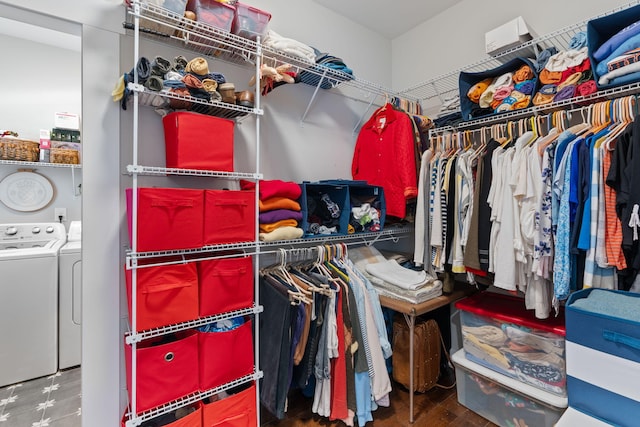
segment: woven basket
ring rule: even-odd
[[[79,150],[72,149],[54,148],[50,148],[50,163],[71,164],[80,164],[79,154]]]
[[[0,137],[0,160],[12,160],[34,162],[39,162],[39,143],[37,142],[16,138]]]

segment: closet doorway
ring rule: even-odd
[[[73,165],[41,154],[36,158],[8,154],[0,149],[0,233],[7,234],[10,225],[27,234],[16,247],[35,246],[20,253],[8,244],[0,246],[0,258],[12,251],[5,259],[19,259],[22,270],[15,269],[7,276],[0,269],[0,286],[4,288],[0,302],[0,312],[20,313],[18,318],[3,319],[0,333],[0,398],[0,424],[7,427],[56,425],[81,426],[81,282],[81,242],[79,236],[82,217],[82,172],[80,151],[80,165]],[[81,114],[82,102],[81,25],[13,7],[0,5],[0,51],[3,57],[3,66],[0,70],[0,134],[15,133],[20,140],[40,141],[42,131],[50,131],[52,140],[72,142],[70,137],[54,136],[53,128],[62,128],[56,113]],[[41,269],[37,284],[29,272],[42,268],[34,261],[40,244],[54,241],[46,255],[48,264],[46,270]],[[10,352],[18,348],[30,357]],[[56,231],[48,234],[48,227],[56,224]],[[41,303],[46,304],[47,310],[36,309]],[[64,150],[72,146],[58,145]]]

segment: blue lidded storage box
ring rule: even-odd
[[[618,425],[637,425],[640,414],[640,388],[637,383],[640,378],[640,295],[628,292],[589,288],[573,293],[566,302],[566,350],[567,390],[569,401],[569,406],[602,420]]]

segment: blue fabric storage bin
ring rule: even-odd
[[[637,383],[640,378],[640,321],[626,318],[624,314],[615,311],[622,304],[602,304],[614,297],[620,301],[624,300],[633,311],[640,312],[640,295],[627,292],[589,288],[573,293],[565,305],[566,327],[567,391],[569,400],[569,406],[614,425],[629,426],[637,425],[640,414],[640,388]],[[594,308],[584,306],[590,296]]]
[[[368,202],[379,211],[380,228],[378,232],[383,230],[386,217],[386,200],[384,194],[384,190],[382,186],[369,185],[365,180],[346,180],[338,179],[336,180],[321,180],[320,183],[335,185],[345,185],[348,187],[349,195],[349,202],[348,209],[350,214],[349,217],[350,222],[352,219],[351,210],[354,206],[354,199]],[[359,231],[362,232],[369,232],[367,231]]]
[[[339,217],[335,219],[335,225],[338,232],[330,235],[346,235],[348,231],[349,217],[349,200],[348,187],[345,185],[337,185],[326,183],[312,182],[304,182],[301,184],[302,193],[299,202],[301,206],[302,220],[300,225],[304,233],[303,237],[321,237],[322,235],[312,233],[310,230],[310,216],[314,214],[309,208],[315,200],[319,199],[319,194],[327,194],[331,200],[336,203],[340,211]]]
[[[597,62],[593,55],[604,43],[621,30],[634,23],[640,20],[640,4],[600,18],[588,21],[587,26],[587,38],[588,54],[591,64],[595,81],[598,89],[605,89],[632,83],[640,80],[640,73],[635,73],[635,76],[631,75],[627,78],[619,78],[606,84],[600,85],[599,80],[602,75],[597,71]]]
[[[462,120],[466,121],[501,113],[492,112],[488,114],[474,115],[473,112],[474,106],[479,108],[479,105],[471,101],[467,95],[468,91],[477,83],[488,78],[494,78],[508,72],[514,72],[524,65],[528,65],[531,69],[534,75],[533,81],[534,87],[530,101],[527,107],[531,106],[531,101],[538,88],[538,76],[533,61],[527,58],[518,57],[511,60],[500,66],[490,70],[479,72],[469,72],[461,71],[459,75],[459,85],[460,103],[462,116]]]

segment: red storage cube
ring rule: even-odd
[[[252,260],[250,256],[240,258],[233,258],[199,261],[198,271],[200,287],[200,308],[199,312],[201,317],[222,313],[252,306],[254,295]]]
[[[187,4],[187,10],[194,12],[196,15],[196,20],[221,29],[226,31],[230,31],[232,26],[233,20],[235,13],[235,7],[225,3],[215,0],[189,0]]]
[[[137,297],[137,322],[136,329],[139,331],[197,319],[198,315],[198,276],[196,263],[186,263],[142,268],[137,269],[136,293]],[[129,313],[130,320],[132,317],[132,270],[125,270]]]
[[[229,331],[211,332],[199,332],[200,388],[203,391],[217,387],[244,376],[252,373],[254,369],[254,362],[252,330],[252,322],[248,321],[238,327]]]
[[[204,244],[208,245],[229,243],[255,240],[255,191],[205,190],[204,227]]]
[[[230,120],[191,112],[172,112],[163,117],[163,124],[165,137],[166,167],[173,168],[207,170],[233,172],[234,140],[234,122]]]
[[[202,413],[202,427],[253,427],[257,426],[256,391],[256,385],[252,386],[238,393],[217,401],[204,405]]]
[[[173,337],[165,336],[151,339],[138,343],[136,351],[137,363],[137,401],[137,413],[142,412],[198,391],[199,382],[198,375],[198,334],[194,331],[177,332]],[[131,389],[132,371],[131,365],[132,357],[131,345],[125,345],[127,385],[130,401],[132,401]]]
[[[236,12],[233,23],[232,29],[232,33],[251,40],[256,40],[258,36],[264,36],[266,32],[267,26],[271,18],[271,14],[250,6],[237,2],[236,5]]]
[[[195,248],[203,246],[203,214],[204,194],[203,190],[191,189],[157,188],[138,188],[137,248],[137,252],[172,250],[180,249]],[[132,235],[132,189],[127,189],[127,208],[130,242]]]

